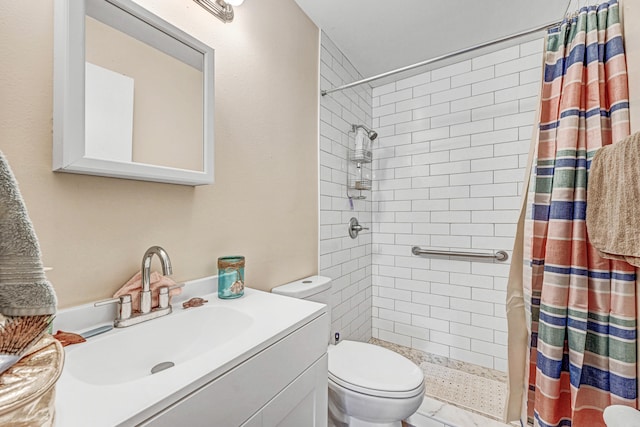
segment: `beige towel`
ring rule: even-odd
[[[132,298],[132,307],[134,311],[139,311],[140,307],[140,293],[142,289],[142,276],[140,271],[139,271],[114,294],[114,298],[116,298],[126,294],[131,294]],[[150,288],[152,292],[152,308],[159,306],[159,298],[157,289],[163,286],[171,287],[176,285],[176,282],[167,276],[163,276],[156,271],[155,271],[150,274]],[[182,292],[182,288],[174,288],[169,291],[170,297],[178,295]]]
[[[592,161],[589,176],[586,221],[589,240],[604,258],[625,260],[632,265],[640,267],[640,132],[632,135],[617,143],[603,147],[597,151]]]

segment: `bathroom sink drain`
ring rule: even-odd
[[[154,374],[175,366],[176,365],[172,362],[168,361],[166,362],[162,362],[154,366],[151,370],[151,374]]]

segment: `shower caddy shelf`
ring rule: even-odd
[[[362,192],[371,191],[373,171],[371,167],[371,162],[373,162],[373,151],[370,149],[373,142],[378,136],[377,132],[363,125],[351,125],[351,131],[349,134],[349,141],[352,141],[351,135],[355,133],[355,147],[347,149],[347,197],[351,200],[355,199],[358,200],[367,199],[367,195]],[[363,136],[364,140],[358,145],[358,131],[365,131],[367,136]],[[353,202],[350,207],[353,209]]]
[[[366,199],[366,195],[362,194],[363,191],[369,191],[372,189],[371,170],[370,164],[372,163],[373,158],[371,150],[355,149],[349,149],[348,154],[349,166],[347,176],[347,188],[348,196],[352,199]]]

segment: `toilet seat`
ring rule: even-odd
[[[358,393],[374,397],[397,399],[405,399],[414,397],[423,394],[425,389],[424,386],[424,382],[415,389],[407,391],[388,391],[365,388],[339,379],[329,373],[329,381],[345,389]]]
[[[342,341],[338,345],[329,347],[328,354],[329,379],[338,385],[352,391],[372,396],[403,399],[416,396],[424,392],[424,375],[421,369],[412,362],[400,355],[382,347],[366,343],[351,341]]]

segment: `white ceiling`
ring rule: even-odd
[[[381,0],[295,0],[306,14],[315,22],[343,52],[362,75],[367,77],[436,57],[481,43],[494,40],[562,19],[571,0]]]

